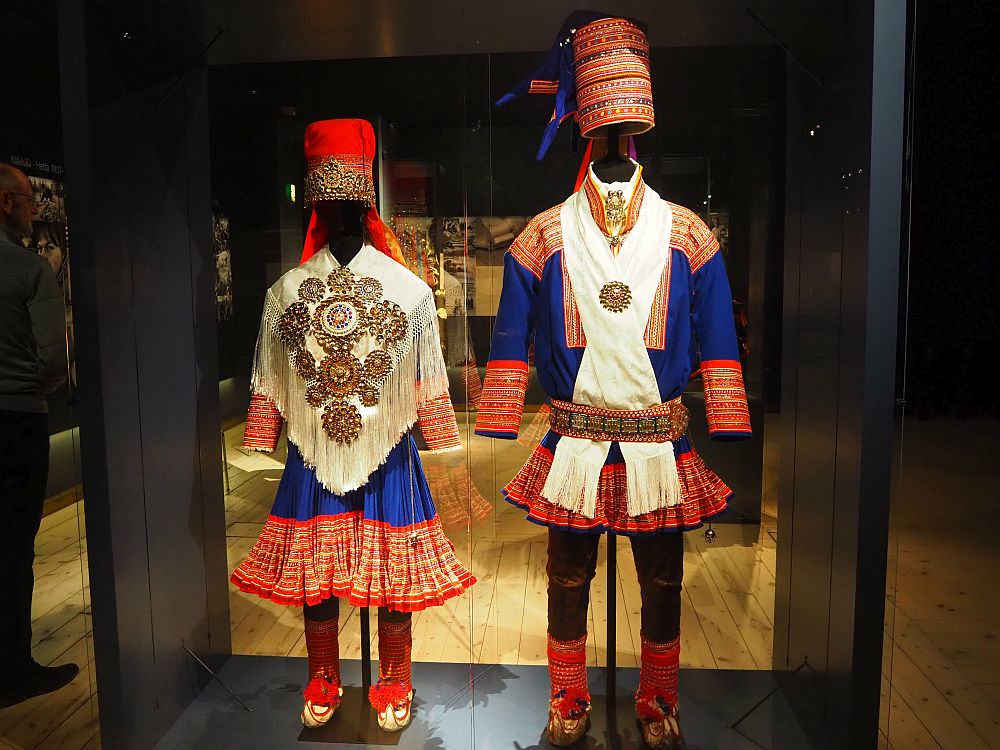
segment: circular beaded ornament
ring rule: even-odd
[[[380,281],[372,277],[358,277],[345,267],[339,267],[322,279],[314,277],[303,280],[298,287],[298,301],[294,302],[282,313],[277,323],[277,334],[289,349],[289,359],[296,372],[306,383],[304,398],[311,407],[323,410],[322,425],[329,438],[339,443],[349,443],[357,439],[362,427],[362,418],[352,399],[367,407],[377,406],[381,395],[380,387],[393,369],[393,358],[388,350],[404,341],[409,329],[408,317],[398,305],[383,298],[384,290]],[[366,356],[363,364],[352,352],[353,347],[365,335],[373,336],[377,346]],[[320,345],[327,353],[319,363],[306,345],[306,335]]]
[[[308,384],[305,393],[305,399],[309,405],[315,408],[320,408],[331,399],[331,395],[327,387],[323,384],[317,381]]]
[[[316,364],[314,356],[306,348],[301,348],[295,353],[293,363],[297,374],[305,380],[313,380],[316,376]]]
[[[366,382],[379,383],[388,375],[392,367],[392,359],[384,350],[376,349],[369,353],[364,361],[363,370],[363,376]]]
[[[372,407],[378,404],[380,393],[379,387],[368,382],[362,382],[359,386],[358,391],[361,402],[365,407]]]
[[[354,290],[355,277],[350,270],[342,266],[331,272],[327,277],[327,285],[333,294],[351,295]]]
[[[377,302],[381,299],[383,292],[382,284],[376,279],[372,277],[363,277],[357,281],[355,288],[356,294],[362,302],[369,305]]]
[[[405,339],[408,328],[408,322],[405,314],[397,304],[383,300],[369,309],[369,332],[375,337],[377,341],[385,346],[394,346],[401,342]]]
[[[329,355],[325,357],[318,367],[319,382],[323,384],[334,397],[347,397],[357,388],[361,377],[361,362],[350,353],[343,355]]]
[[[326,293],[326,287],[322,280],[314,277],[311,277],[304,280],[300,285],[298,291],[299,299],[305,302],[317,303],[323,299]]]
[[[276,331],[280,340],[293,350],[303,346],[303,338],[309,326],[309,311],[307,306],[301,302],[294,302],[281,315],[277,322]]]
[[[340,443],[350,443],[358,437],[362,424],[359,410],[353,405],[343,401],[329,404],[324,411],[322,421],[324,429],[330,439]]]
[[[632,295],[630,288],[625,284],[619,281],[612,281],[605,284],[601,289],[599,293],[599,302],[606,309],[615,313],[620,313],[627,309],[631,303]]]

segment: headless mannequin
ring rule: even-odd
[[[313,209],[324,223],[328,230],[329,249],[334,258],[343,266],[347,266],[359,252],[364,242],[363,226],[362,222],[368,208],[363,202],[347,200],[325,200],[316,202]]]
[[[592,163],[594,173],[603,183],[622,182],[628,182],[635,173],[635,165],[628,157],[626,152],[627,136],[621,135],[621,128],[618,123],[606,126],[605,154]]]

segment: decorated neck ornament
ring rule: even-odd
[[[627,204],[622,190],[608,191],[604,199],[605,225],[607,229],[605,236],[609,243],[609,247],[613,254],[617,255],[623,241],[629,232],[622,232],[625,221]]]
[[[354,401],[368,407],[377,406],[380,396],[380,388],[393,370],[393,350],[404,342],[408,331],[407,316],[398,305],[383,298],[383,285],[374,277],[359,277],[342,265],[325,278],[309,277],[300,283],[297,301],[288,306],[278,319],[277,334],[288,349],[289,359],[299,377],[306,381],[305,400],[314,409],[323,410],[322,425],[329,439],[339,443],[351,443],[359,436],[362,426],[361,414]],[[353,354],[353,347],[366,335],[373,337],[377,346],[361,360]],[[319,363],[306,344],[314,340],[326,354]]]

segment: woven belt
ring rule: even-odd
[[[670,442],[678,440],[686,433],[689,420],[689,410],[677,399],[643,410],[619,410],[605,409],[551,399],[550,428],[559,435],[586,439],[625,442]]]

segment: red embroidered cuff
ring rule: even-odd
[[[517,438],[523,410],[528,380],[528,364],[522,361],[497,360],[488,362],[475,430],[476,434],[491,437],[510,439]]]
[[[263,395],[254,393],[251,398],[248,410],[243,440],[243,446],[249,449],[270,452],[276,448],[283,421],[280,412],[273,402]]]
[[[428,448],[433,452],[445,452],[462,448],[455,413],[448,393],[444,392],[418,408],[418,423]]]
[[[722,360],[706,360],[701,363],[701,370],[703,379],[708,427],[711,437],[719,439],[734,439],[750,437],[752,433],[741,366],[738,361]]]

